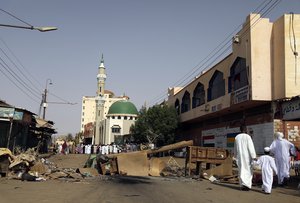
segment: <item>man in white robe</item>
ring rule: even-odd
[[[255,164],[257,164],[261,167],[262,175],[262,182],[263,180],[262,190],[263,190],[265,194],[270,194],[272,189],[273,179],[273,170],[277,175],[277,169],[276,167],[274,158],[269,155],[270,151],[270,149],[269,147],[265,147],[264,150],[265,155],[259,157]]]
[[[294,148],[293,144],[287,140],[282,137],[284,137],[283,133],[277,131],[274,135],[275,139],[272,143],[270,147],[270,151],[274,156],[278,174],[278,184],[279,186],[283,186],[287,184],[287,180],[289,179],[290,175],[289,173],[290,169],[290,154]]]
[[[241,190],[247,191],[251,189],[252,185],[253,172],[251,167],[252,161],[252,160],[256,159],[256,154],[253,142],[251,137],[247,134],[247,130],[246,126],[241,126],[240,129],[241,133],[239,134],[235,137],[234,152],[234,157],[236,158],[239,171],[239,181],[241,188]]]

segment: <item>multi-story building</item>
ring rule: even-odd
[[[105,70],[103,55],[98,69],[97,80],[97,95],[93,96],[83,97],[82,104],[81,127],[81,132],[83,132],[84,138],[86,143],[99,144],[110,144],[111,142],[115,142],[115,138],[119,138],[125,135],[129,134],[130,127],[135,121],[138,113],[134,104],[128,101],[129,97],[124,95],[122,96],[116,97],[112,91],[105,90],[106,72],[106,68]],[[123,122],[113,122],[113,120],[118,120]],[[116,112],[115,109],[119,109],[121,111]],[[111,113],[113,110],[114,114]]]
[[[82,106],[81,123],[81,127],[80,131],[83,132],[84,130],[85,125],[87,125],[89,123],[94,123],[95,121],[96,103],[95,96],[83,96],[82,101]]]
[[[176,107],[179,115],[182,126],[178,133],[178,137],[182,139],[193,139],[197,145],[220,147],[232,149],[235,135],[239,132],[239,127],[242,123],[247,126],[249,133],[253,135],[253,140],[258,153],[262,153],[265,146],[269,146],[273,139],[273,131],[283,131],[288,139],[300,145],[300,102],[299,98],[300,92],[300,72],[298,51],[300,47],[300,15],[290,14],[285,14],[274,22],[270,22],[268,18],[263,18],[258,14],[249,14],[242,28],[232,40],[232,52],[222,60],[208,70],[204,71],[185,87],[179,87],[169,88],[168,104]],[[293,116],[287,111],[293,109]]]

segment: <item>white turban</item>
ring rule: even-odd
[[[270,147],[265,147],[264,150],[264,152],[270,152]]]
[[[284,136],[282,132],[275,132],[274,135],[275,138],[278,139],[282,139]]]

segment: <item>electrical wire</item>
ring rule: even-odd
[[[39,103],[40,102],[36,100],[30,95],[21,88],[15,81],[15,80],[12,79],[1,69],[0,68],[0,72],[4,73],[2,74],[5,75],[7,79],[11,81],[19,90],[35,102]],[[5,67],[0,61],[0,65],[5,68]]]
[[[290,13],[289,30],[289,38],[291,51],[292,51],[295,58],[295,85],[297,85],[297,56],[298,58],[297,46],[295,34],[294,25],[294,13],[292,12]]]
[[[38,88],[44,86],[30,73],[20,60],[9,47],[1,37],[0,36],[0,41],[3,43],[5,47],[8,51],[14,58],[23,69],[26,73],[27,74],[30,76],[30,79],[29,79],[26,77],[33,87],[34,86],[37,90],[41,91],[40,90],[44,88]],[[36,84],[33,83],[32,80],[35,81]],[[38,85],[39,87],[36,86]]]
[[[1,11],[16,19],[25,24],[31,27],[32,27],[34,26],[28,23],[23,20],[22,20],[19,18],[15,16],[7,11],[5,11],[5,10],[0,8]]]
[[[36,92],[25,83],[9,66],[2,58],[3,57],[0,57],[0,61],[2,61],[1,65],[11,76],[12,77],[21,85],[34,96],[38,98],[40,98],[40,93],[38,92]]]
[[[68,104],[73,105],[77,103],[73,103],[62,98],[50,92],[49,93],[49,94],[62,101],[64,102],[49,102],[47,103],[60,104]]]
[[[35,86],[34,85],[31,81],[22,71],[10,58],[4,51],[1,47],[0,49],[1,51],[14,66],[24,78],[32,84],[35,89],[34,89],[30,87],[26,84],[27,88],[28,87],[33,91],[38,94],[40,94],[40,92],[39,88],[38,88]],[[20,76],[16,76],[19,78],[20,78]],[[13,73],[17,75],[15,72]],[[25,82],[24,83],[25,85]]]

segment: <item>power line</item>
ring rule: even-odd
[[[0,49],[1,51],[14,66],[24,78],[32,84],[35,89],[34,89],[30,87],[26,84],[31,90],[38,94],[40,94],[40,92],[39,88],[38,88],[35,86],[34,85],[29,79],[22,71],[10,58],[4,51],[1,47]],[[20,78],[20,76],[16,76],[19,78]],[[13,73],[17,75],[15,72]]]
[[[0,8],[1,11],[9,15],[14,18],[27,25],[31,27],[32,27],[34,26],[28,23],[23,20],[22,20],[19,18],[15,16],[7,11],[4,10]]]
[[[32,75],[22,63],[20,60],[13,52],[8,46],[2,38],[0,38],[0,40],[4,45],[9,52],[14,58],[18,63],[25,71],[30,77],[32,79],[29,79],[27,78],[30,83],[39,91],[41,91],[42,88],[38,88],[37,85],[41,87],[44,86]],[[37,84],[33,84],[32,81],[33,79],[36,83]]]
[[[34,96],[38,98],[40,98],[40,93],[33,92],[35,91],[27,85],[18,75],[18,74],[15,73],[7,64],[2,58],[1,56],[0,59],[2,61],[1,65],[15,80],[26,89]]]
[[[17,64],[13,62],[11,58],[6,54],[4,50],[0,48],[0,49],[3,53],[8,59],[18,70],[21,74],[32,86],[36,88],[37,92],[36,90],[35,93],[42,94],[38,87],[34,84],[32,82],[24,73],[17,65]],[[40,84],[33,76],[30,72],[29,73],[21,62],[15,55],[5,42],[0,38],[0,39],[2,42],[6,47],[9,51],[15,58],[21,66],[27,73],[29,75],[38,83]],[[50,94],[58,99],[64,102],[55,102],[53,103],[58,103],[63,104],[61,103],[73,105],[76,104],[68,101],[52,93],[50,93]],[[22,84],[26,84],[27,89],[31,89],[33,92],[34,90],[30,87],[22,80],[20,76],[13,71],[12,71],[9,73],[16,75],[17,78],[20,78],[18,79],[24,83]],[[31,91],[29,92],[33,93]],[[49,101],[48,103],[50,103]],[[11,73],[12,72],[14,73]]]
[[[17,88],[31,99],[36,102],[38,103],[40,103],[28,94],[16,83],[15,82],[15,81],[10,78],[1,68],[0,71],[1,72],[5,75],[7,79],[11,81]],[[0,65],[5,68],[1,62],[0,61]]]

